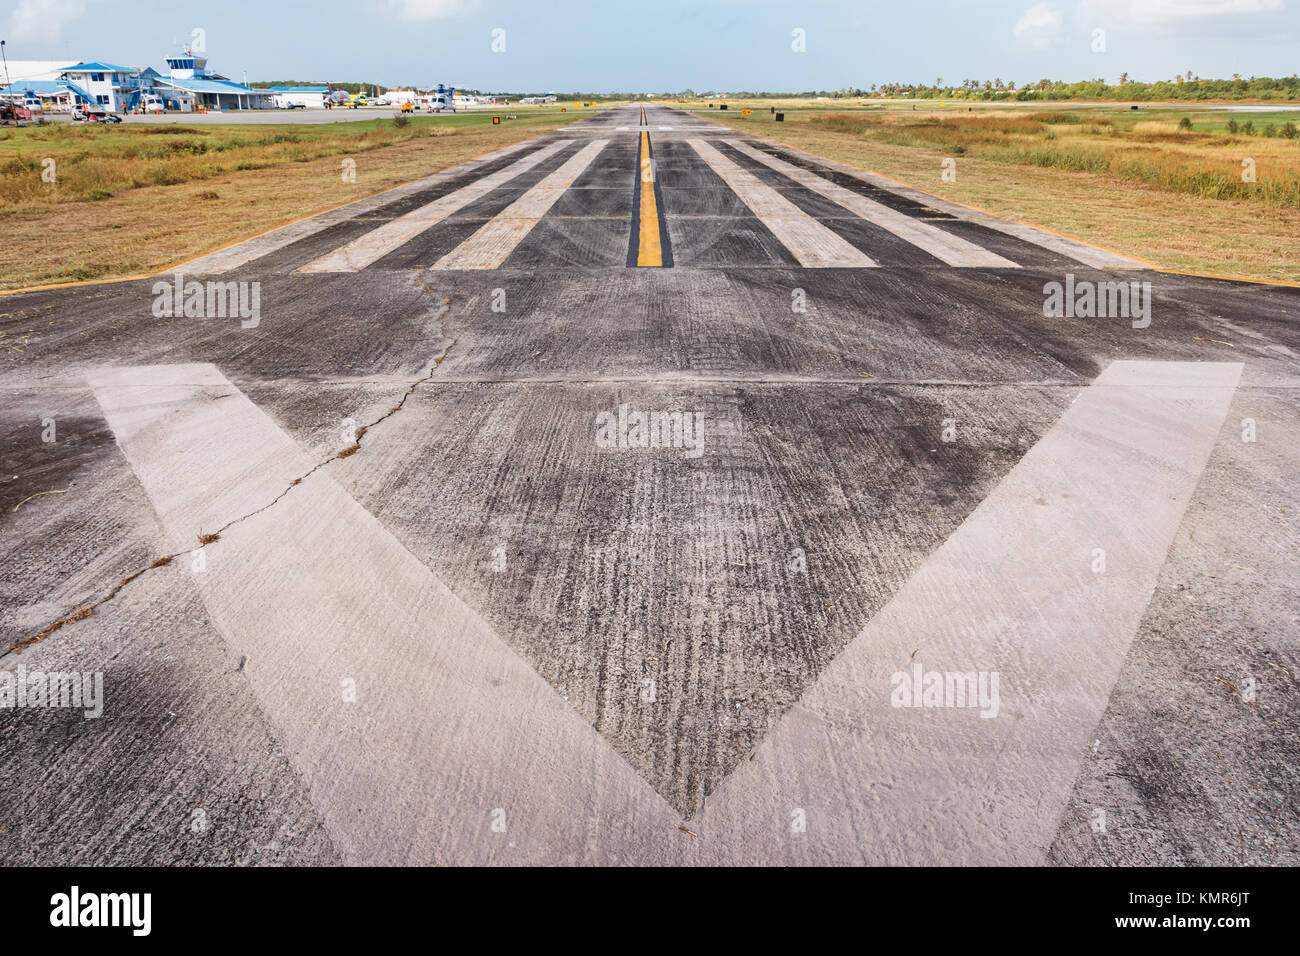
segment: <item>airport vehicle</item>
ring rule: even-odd
[[[283,108],[289,110],[302,109],[306,109],[306,104],[298,101],[290,101],[285,104]]]
[[[413,103],[408,101],[402,103],[400,110],[403,113],[413,113],[415,110]]]
[[[84,122],[121,123],[122,119],[118,116],[107,112],[101,108],[89,107],[79,107],[73,110],[72,120]]]
[[[364,107],[369,105],[368,98],[363,94],[354,94],[342,104],[350,108]]]
[[[436,92],[431,94],[427,98],[427,112],[456,112],[454,87],[448,87],[443,84],[439,84]]]
[[[33,114],[29,108],[8,100],[0,100],[0,125],[20,125],[31,121]]]

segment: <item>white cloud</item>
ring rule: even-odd
[[[1065,40],[1063,29],[1063,15],[1060,9],[1051,6],[1044,1],[1031,6],[1014,26],[1013,31],[1017,39],[1039,49],[1043,49],[1062,44]]]
[[[85,0],[21,0],[10,16],[8,33],[12,40],[22,42],[53,42],[58,40],[64,26],[82,16],[85,11]]]
[[[388,8],[402,19],[410,21],[428,21],[466,15],[477,11],[480,0],[388,0]]]
[[[1247,15],[1280,11],[1285,8],[1284,0],[1128,0],[1123,5],[1129,18],[1141,22],[1165,22],[1231,15]]]

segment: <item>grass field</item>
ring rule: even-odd
[[[730,102],[728,111],[709,110],[707,103],[679,104],[726,125],[777,140],[818,155],[895,178],[942,197],[980,207],[1015,220],[1043,226],[1174,270],[1216,273],[1254,279],[1300,281],[1300,130],[1300,111],[1234,112],[1196,108],[1057,105],[977,106],[897,103],[830,110],[809,101],[794,101],[785,107],[785,122],[775,123],[766,100],[749,103]],[[942,180],[944,160],[953,160],[957,182]],[[1255,182],[1243,181],[1243,160],[1253,160]],[[747,118],[738,111],[747,105],[754,110]]]
[[[493,127],[489,113],[413,118],[401,126],[390,117],[355,122],[243,126],[126,124],[102,127],[65,124],[0,129],[0,226],[6,239],[0,246],[0,289],[152,273],[246,237],[432,173],[578,119],[557,110],[512,110],[519,117]],[[355,160],[355,182],[343,181],[343,159]],[[54,182],[43,181],[47,160],[53,160]]]

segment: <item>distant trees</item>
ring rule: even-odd
[[[1100,78],[1068,82],[1045,78],[1020,84],[997,77],[991,80],[964,79],[955,85],[944,85],[942,77],[937,77],[933,85],[921,83],[872,83],[868,89],[847,85],[835,90],[784,92],[731,91],[729,95],[740,98],[821,97],[832,99],[858,99],[870,97],[932,99],[964,99],[970,101],[1038,101],[1069,100],[1180,101],[1229,100],[1300,101],[1300,76],[1275,78],[1234,75],[1231,79],[1201,79],[1189,71],[1167,80],[1145,82],[1132,80],[1128,72],[1120,73],[1117,83],[1111,84]],[[601,99],[618,98],[620,93],[561,95],[561,99]],[[384,88],[369,84],[335,84],[333,88],[354,91],[356,87]],[[663,93],[685,99],[697,99],[702,95],[688,89],[677,94]],[[1280,126],[1276,135],[1287,136]]]
[[[1202,79],[1189,71],[1167,80],[1147,82],[1131,80],[1128,72],[1121,73],[1117,84],[1109,84],[1102,78],[1070,82],[1042,79],[1022,85],[997,77],[991,80],[963,79],[958,85],[945,87],[941,77],[932,85],[900,83],[872,84],[869,91],[850,86],[827,95],[834,97],[858,97],[873,96],[929,99],[956,97],[983,101],[1096,100],[1119,99],[1135,101],[1245,99],[1300,101],[1300,77],[1295,75],[1280,78],[1254,77],[1244,78],[1235,73],[1232,79]]]

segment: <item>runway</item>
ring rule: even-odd
[[[1012,222],[653,104],[609,110],[445,172],[217,252],[157,279],[0,297],[1,368],[0,599],[5,669],[103,671],[105,716],[0,708],[0,861],[136,863],[811,864],[1293,863],[1297,638],[1294,498],[1300,466],[1298,290],[1162,274],[1112,251]],[[212,291],[249,306],[255,283],[257,314],[211,313]],[[1053,284],[1069,290],[1069,312],[1045,315]],[[970,703],[947,694],[951,674],[972,676]]]

